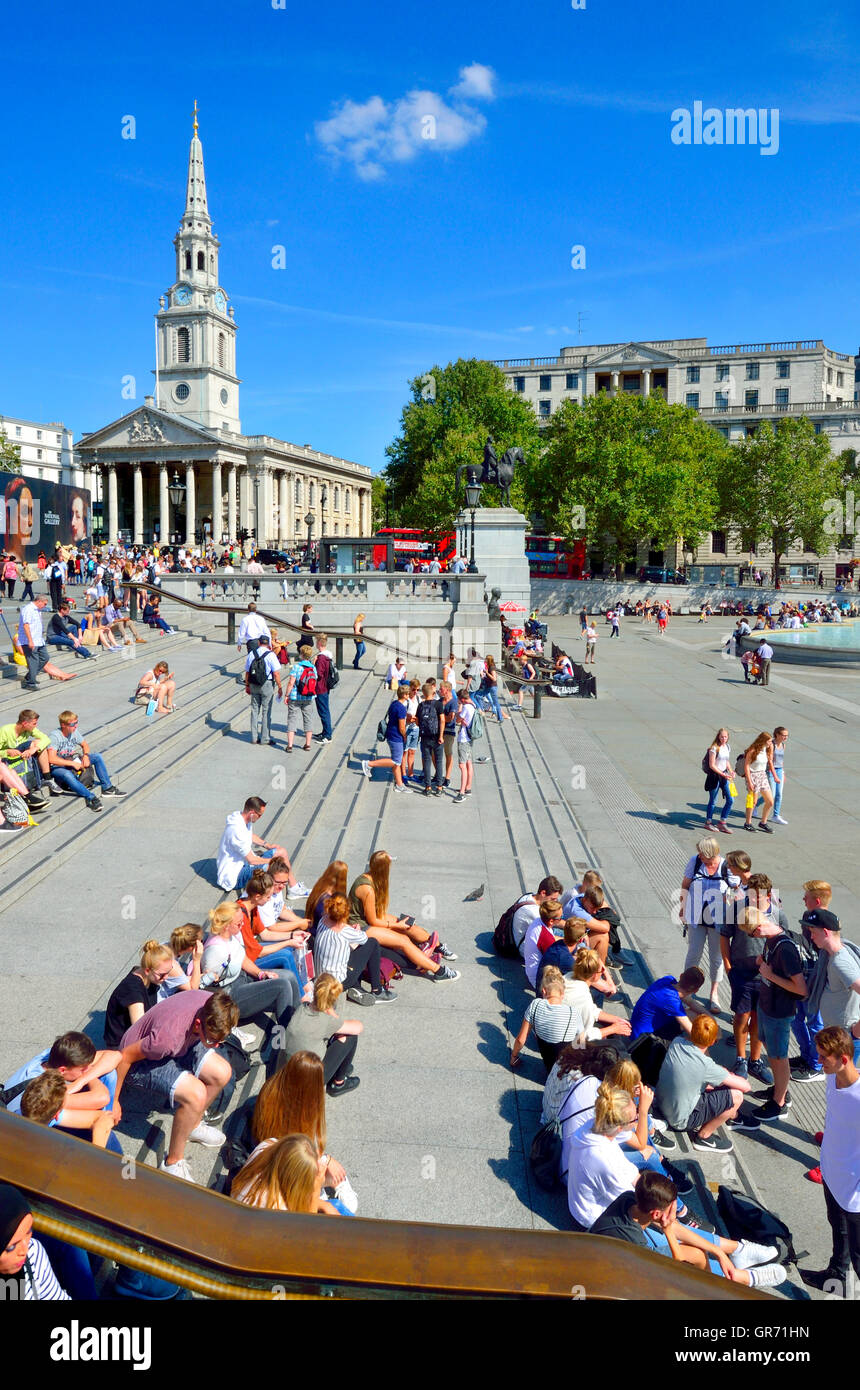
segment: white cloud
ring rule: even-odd
[[[460,69],[459,75],[460,79],[459,83],[450,89],[450,94],[455,97],[480,100],[492,100],[495,96],[495,73],[493,69],[480,63],[473,63]]]
[[[409,162],[425,151],[449,151],[461,148],[482,134],[486,126],[486,118],[465,99],[492,99],[495,73],[479,63],[460,69],[460,82],[450,91],[451,101],[433,91],[413,89],[391,103],[377,95],[362,103],[347,99],[335,108],[329,119],[315,123],[315,137],[331,157],[351,163],[358,177],[365,181],[375,181],[384,177],[388,165]]]

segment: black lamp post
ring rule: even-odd
[[[308,532],[307,539],[307,544],[306,557],[307,567],[310,571],[312,555],[312,532],[314,521],[314,514],[310,511],[305,515],[304,522]]]
[[[481,498],[481,485],[476,482],[468,482],[465,488],[466,505],[471,514],[471,528],[470,559],[468,567],[468,573],[478,573],[478,568],[475,561],[475,510],[479,507]]]
[[[177,472],[175,470],[168,488],[169,499],[174,511],[174,526],[180,510],[183,506],[186,494],[186,485],[181,483]],[[172,544],[178,543],[179,533],[174,531],[170,539]]]

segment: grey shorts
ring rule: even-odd
[[[730,1086],[718,1085],[712,1089],[704,1091],[691,1114],[685,1127],[687,1133],[693,1134],[698,1132],[706,1123],[732,1108],[733,1102]]]
[[[462,741],[457,742],[458,765],[466,764],[472,761],[472,747],[470,742]]]
[[[208,1056],[217,1050],[208,1048],[204,1042],[198,1041],[180,1057],[138,1062],[133,1064],[128,1073],[128,1081],[145,1093],[155,1109],[173,1109],[176,1087],[182,1075],[187,1072],[197,1077]]]
[[[312,700],[301,701],[297,700],[287,701],[287,732],[296,732],[301,727],[305,733],[311,732],[311,714]]]

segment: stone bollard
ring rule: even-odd
[[[343,636],[337,636],[335,640],[335,667],[339,670],[343,669],[344,660],[343,659]]]

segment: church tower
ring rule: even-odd
[[[234,311],[219,283],[218,264],[219,241],[213,232],[208,209],[202,146],[198,135],[197,104],[195,100],[188,168],[186,206],[175,240],[175,281],[161,301],[157,317],[157,407],[165,411],[180,415],[207,428],[241,433],[239,410],[239,379],[236,375],[236,329]]]

